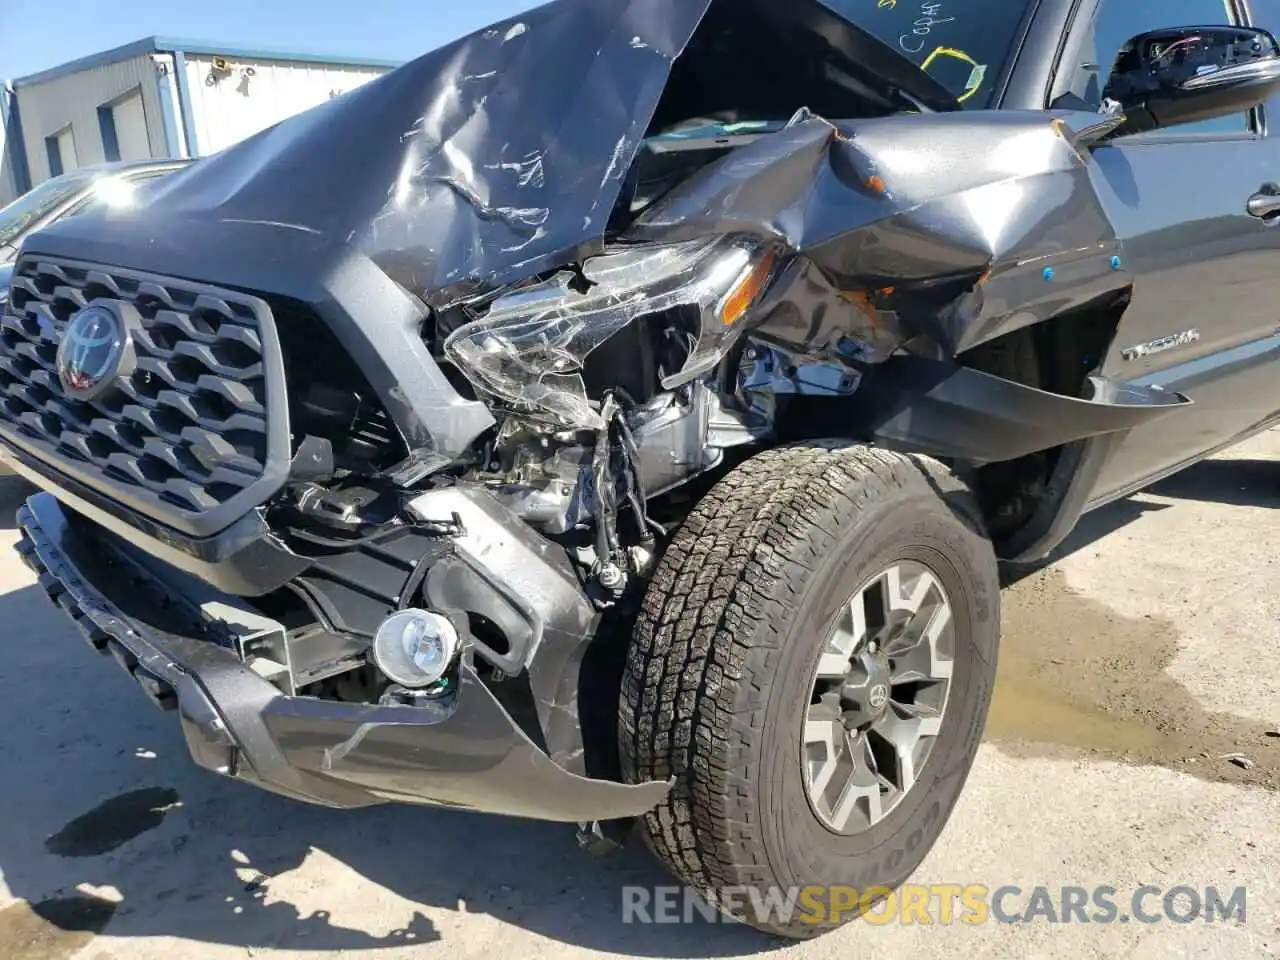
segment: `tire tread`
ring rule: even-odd
[[[655,572],[637,619],[621,687],[619,734],[623,777],[630,782],[676,778],[667,800],[643,818],[648,843],[679,879],[706,895],[715,889],[772,882],[773,871],[765,860],[751,783],[753,747],[763,734],[768,678],[777,667],[779,648],[811,574],[836,543],[838,528],[902,489],[930,487],[980,527],[979,513],[966,487],[938,461],[842,441],[787,445],[762,452],[731,471],[700,501],[673,538]]]

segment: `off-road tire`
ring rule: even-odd
[[[735,468],[708,493],[678,530],[656,569],[635,628],[622,684],[619,737],[623,776],[630,782],[675,778],[669,798],[642,819],[647,842],[678,878],[730,914],[767,932],[792,938],[809,938],[854,918],[853,912],[833,920],[798,908],[791,918],[761,916],[741,894],[746,889],[790,891],[808,885],[897,888],[912,874],[939,836],[960,793],[979,744],[994,685],[999,633],[999,586],[996,561],[973,496],[951,472],[934,460],[834,440],[782,447],[761,453]],[[942,729],[915,786],[882,821],[861,834],[843,835],[828,830],[809,805],[802,773],[800,739],[812,678],[828,624],[867,577],[898,560],[921,559],[938,575],[950,596],[955,630],[952,689]],[[736,902],[725,903],[716,891],[737,891]]]

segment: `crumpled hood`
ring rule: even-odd
[[[599,249],[620,188],[661,102],[669,102],[673,64],[713,11],[709,32],[738,24],[763,36],[783,21],[813,49],[838,56],[871,83],[909,88],[917,99],[945,108],[951,98],[941,86],[892,50],[858,30],[816,0],[780,4],[770,0],[558,0],[438,49],[330,103],[289,119],[158,184],[142,217],[161,226],[175,217],[250,222],[317,234],[365,253],[402,285],[432,302],[450,299],[444,291],[516,280]],[[683,82],[694,91],[701,81],[695,73]]]

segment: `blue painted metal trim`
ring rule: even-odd
[[[179,129],[173,94],[165,73],[158,66],[155,73],[158,99],[160,106],[162,127],[165,137],[169,158],[183,158],[189,155],[183,147],[184,140],[179,137]]]
[[[200,156],[200,150],[191,98],[189,89],[184,51],[178,48],[173,54],[181,120],[189,156],[196,157]]]
[[[322,63],[340,66],[396,68],[404,62],[377,58],[354,57],[313,52],[302,52],[268,48],[220,44],[194,39],[158,36],[150,38],[155,44],[157,50],[169,52],[181,51],[187,54],[224,56],[231,58],[274,60],[309,63]]]
[[[0,122],[3,122],[5,130],[5,147],[11,159],[15,190],[19,195],[28,191],[32,188],[29,163],[21,121],[19,102],[11,87],[0,89]]]
[[[153,36],[132,43],[71,61],[49,69],[13,80],[13,86],[18,87],[45,82],[85,70],[140,56],[159,52],[225,56],[233,58],[273,60],[289,62],[320,63],[340,66],[384,68],[392,69],[401,65],[402,61],[345,56],[218,44],[205,41]]]
[[[45,82],[88,69],[155,52],[155,38],[151,37],[122,46],[71,61],[44,71],[19,78],[13,81],[14,88]]]
[[[104,159],[108,162],[115,162],[121,159],[118,137],[114,115],[114,108],[110,105],[99,105],[97,109],[97,116],[103,148]]]

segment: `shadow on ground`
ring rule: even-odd
[[[1001,564],[1001,582],[1004,587],[1009,587],[1030,576],[1043,570],[1056,561],[1083,549],[1134,522],[1147,513],[1158,512],[1169,508],[1169,504],[1137,499],[1126,499],[1111,504],[1083,516],[1069,537],[1047,557],[1037,562],[1017,564]]]
[[[1280,507],[1280,462],[1256,459],[1219,459],[1204,461],[1168,478],[1153,486],[1149,492],[1158,496],[1181,500],[1188,500],[1257,507]]]
[[[1280,507],[1280,462],[1255,459],[1219,459],[1203,461],[1157,483],[1143,492],[1156,497],[1179,501],[1195,501],[1254,507]],[[1115,502],[1083,516],[1070,536],[1047,559],[1031,564],[1005,565],[1002,569],[1002,584],[1010,586],[1062,558],[1085,548],[1133,522],[1145,514],[1169,509],[1172,504],[1144,498],[1130,498]]]

